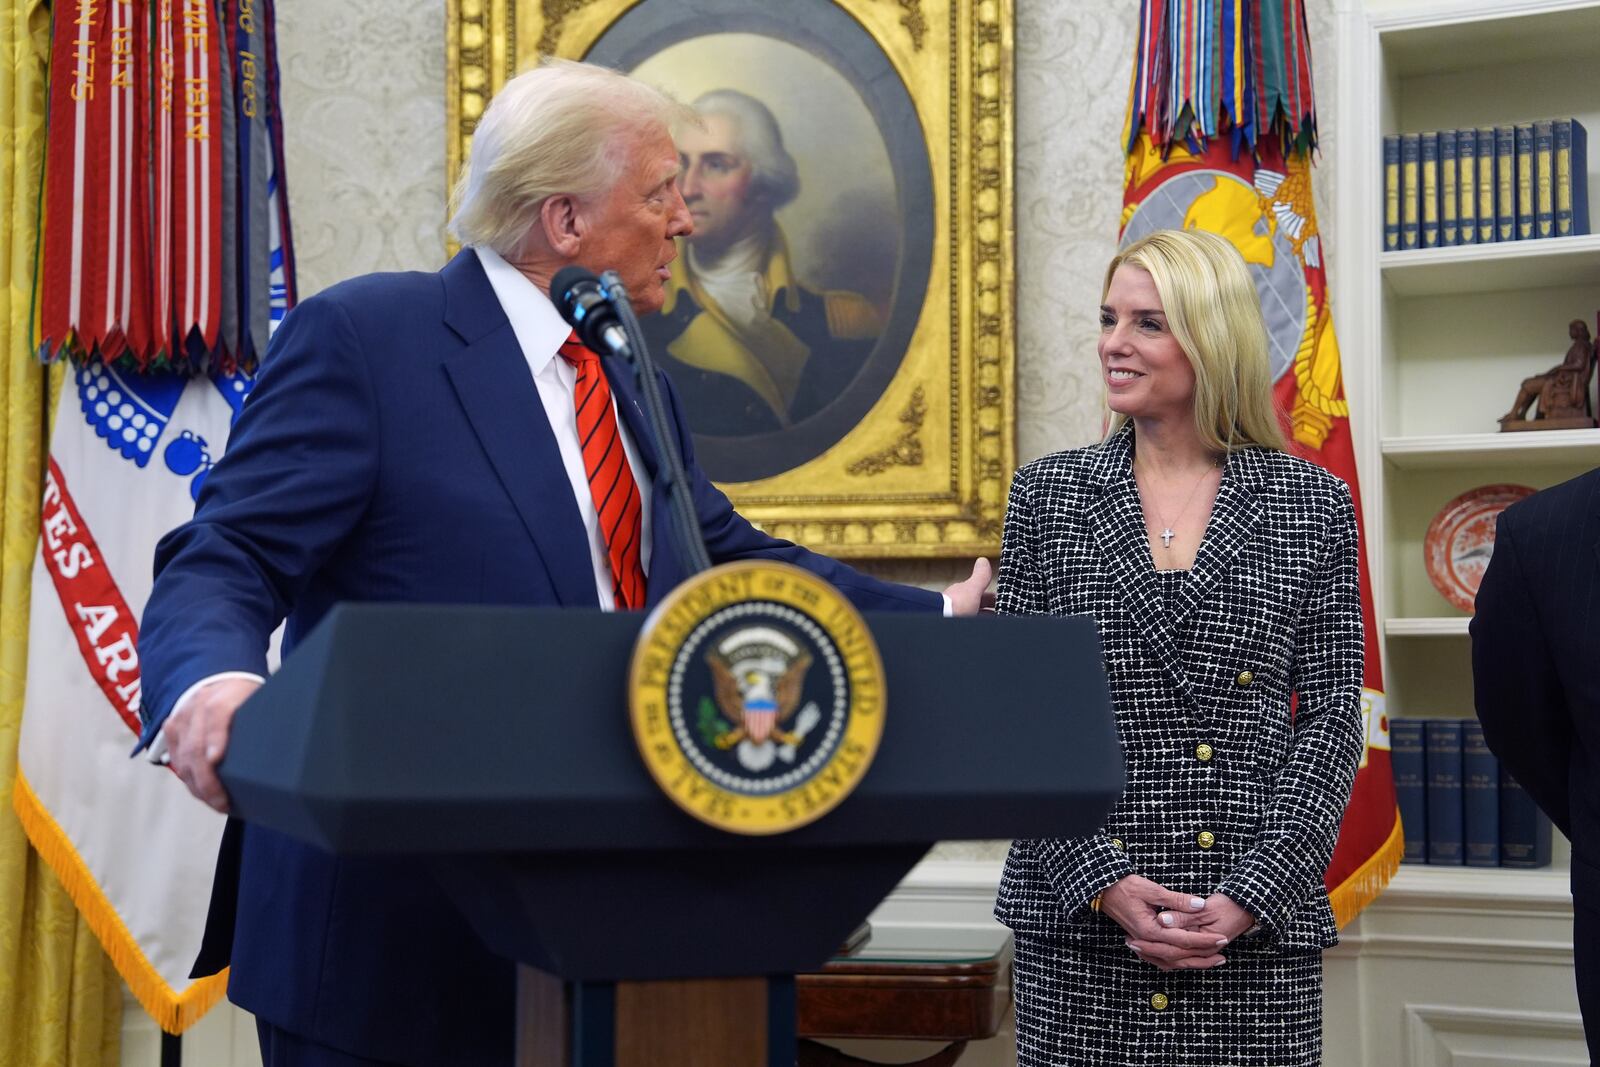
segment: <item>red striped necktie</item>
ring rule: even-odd
[[[586,475],[609,560],[616,608],[622,610],[643,608],[646,597],[646,581],[640,554],[641,502],[639,490],[626,456],[608,382],[597,354],[586,348],[574,332],[560,347],[559,353],[576,371],[575,404],[577,428]]]

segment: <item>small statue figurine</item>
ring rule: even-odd
[[[1545,429],[1591,428],[1596,426],[1595,412],[1591,409],[1588,384],[1596,359],[1596,347],[1591,341],[1587,324],[1582,320],[1572,320],[1568,335],[1574,340],[1562,363],[1548,371],[1525,379],[1509,413],[1498,420],[1502,431]],[[1535,418],[1527,418],[1528,408],[1536,401],[1539,408]]]

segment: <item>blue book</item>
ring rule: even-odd
[[[1390,720],[1391,761],[1397,800],[1403,827],[1404,846],[1403,863],[1425,863],[1427,859],[1427,819],[1424,741],[1424,722],[1418,719],[1395,718]]]
[[[1553,133],[1555,224],[1556,236],[1584,235],[1589,233],[1587,193],[1586,130],[1576,119],[1556,120],[1552,125]]]
[[[1425,724],[1425,762],[1427,782],[1428,863],[1438,865],[1461,865],[1464,861],[1463,799],[1462,792],[1462,722],[1458,720],[1428,720]]]
[[[1530,795],[1501,767],[1500,776],[1500,808],[1501,866],[1511,868],[1537,868],[1549,866],[1552,858],[1552,827],[1549,819],[1537,806]]]
[[[1421,247],[1430,248],[1440,246],[1440,210],[1439,137],[1436,131],[1420,134],[1420,159],[1421,181],[1420,198],[1422,221]]]
[[[1458,204],[1457,137],[1454,129],[1438,131],[1439,183],[1440,246],[1453,246],[1459,243],[1457,234],[1458,218]]]
[[[1495,198],[1496,242],[1516,241],[1516,194],[1515,129],[1509,125],[1495,126]]]
[[[1477,169],[1477,197],[1478,243],[1490,243],[1496,240],[1495,232],[1496,214],[1496,186],[1495,163],[1496,146],[1495,127],[1485,126],[1476,129]]]
[[[1476,162],[1477,164],[1476,129],[1468,127],[1455,131],[1457,146],[1457,195],[1459,218],[1458,242],[1464,245],[1477,243],[1478,237]]]
[[[1383,251],[1399,250],[1400,245],[1400,138],[1396,135],[1386,135],[1382,141],[1384,197]]]
[[[1496,867],[1500,865],[1499,783],[1498,760],[1488,748],[1481,723],[1475,719],[1463,720],[1462,768],[1465,862],[1467,866]]]
[[[1533,127],[1530,122],[1514,126],[1514,141],[1516,180],[1515,212],[1516,216],[1516,239],[1529,240],[1535,237],[1535,166]]]
[[[1420,181],[1420,137],[1416,134],[1406,134],[1401,136],[1401,196],[1402,200],[1401,223],[1402,249],[1414,249],[1420,247],[1421,190]]]
[[[1549,121],[1540,121],[1533,124],[1534,179],[1535,183],[1535,236],[1540,239],[1554,237],[1553,164],[1553,124]]]

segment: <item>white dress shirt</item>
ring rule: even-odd
[[[584,466],[576,422],[575,397],[576,371],[557,351],[572,331],[544,292],[492,250],[478,247],[476,252],[527,361],[551,427],[588,536],[600,607],[609,611],[615,608],[611,567]],[[640,527],[641,565],[648,576],[651,559],[651,522],[650,479],[621,414],[617,414],[620,437],[641,498]],[[615,412],[617,400],[613,393],[612,404]]]

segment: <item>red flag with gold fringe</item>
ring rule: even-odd
[[[1293,450],[1330,470],[1349,485],[1360,513],[1360,492],[1311,183],[1311,155],[1317,143],[1309,42],[1300,0],[1143,0],[1124,144],[1127,153],[1120,237],[1124,245],[1156,229],[1198,228],[1222,235],[1240,250],[1256,282],[1268,329],[1277,400],[1289,418]],[[1392,777],[1381,669],[1364,534],[1359,567],[1367,649],[1362,710],[1366,726],[1366,747],[1325,880],[1337,921],[1344,926],[1375,898],[1396,870],[1404,848]]]

